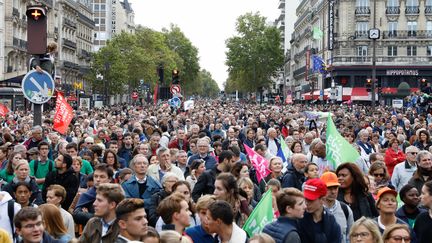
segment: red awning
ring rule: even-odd
[[[363,101],[370,100],[371,100],[371,98],[365,87],[355,87],[353,88],[352,89],[351,96],[351,100]]]

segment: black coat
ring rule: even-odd
[[[202,174],[199,177],[196,183],[192,192],[192,199],[196,202],[203,195],[209,194],[213,194],[215,187],[214,185],[217,175],[222,172],[218,170],[217,167],[213,167],[215,168],[206,171]]]
[[[30,203],[34,203],[35,204],[40,205],[44,203],[44,201],[42,198],[41,190],[39,188],[34,178],[32,176],[29,183],[31,190]],[[7,191],[12,197],[16,202],[16,198],[14,194],[15,187],[16,183],[15,184],[13,180],[11,183],[9,183],[3,187],[3,191]]]
[[[43,186],[42,195],[45,202],[46,200],[47,188],[51,185],[56,184],[60,185],[64,187],[66,191],[66,197],[62,204],[61,205],[63,209],[68,210],[77,192],[79,187],[79,183],[78,178],[71,166],[65,173],[61,174],[58,173],[58,171],[53,171],[48,173],[45,179],[45,182]]]

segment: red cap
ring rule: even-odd
[[[318,178],[314,178],[316,179],[311,179],[307,180],[304,186],[304,197],[308,200],[312,201],[327,195],[327,187],[325,183],[320,179]]]

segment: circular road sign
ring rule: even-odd
[[[170,91],[172,95],[181,93],[181,86],[176,84],[172,84],[170,88]]]
[[[54,80],[52,78],[46,71],[39,72],[35,70],[31,70],[24,77],[22,81],[22,85],[23,95],[31,102],[37,104],[42,104],[48,102],[54,94],[55,86]]]

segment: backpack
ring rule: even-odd
[[[349,212],[348,207],[345,203],[341,202],[340,203],[341,207],[345,216],[347,222],[348,224]]]
[[[36,175],[37,170],[38,168],[39,160],[35,160],[34,163],[33,167],[34,175],[35,177]],[[49,165],[48,166],[49,168],[48,169],[50,173],[53,169],[53,163],[50,162],[52,161],[48,161]]]
[[[15,201],[12,199],[7,202],[8,204],[8,215],[12,232],[13,241],[14,240],[15,240],[17,236],[15,231],[14,230],[14,225],[13,221],[15,212],[14,211],[14,205]]]

